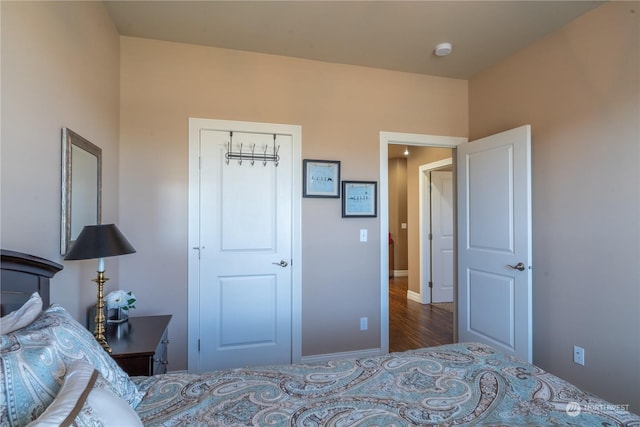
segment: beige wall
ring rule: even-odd
[[[534,242],[534,362],[616,403],[630,403],[637,413],[640,409],[636,384],[640,384],[639,289],[639,113],[638,2],[609,3],[470,81],[470,107],[467,113],[467,81],[454,80],[216,49],[118,37],[100,2],[2,2],[1,9],[1,121],[1,246],[59,261],[60,185],[60,128],[66,125],[102,147],[104,156],[103,221],[117,222],[138,250],[138,254],[107,260],[108,288],[134,289],[140,299],[138,314],[173,313],[170,370],[186,368],[187,117],[198,117],[298,124],[303,126],[303,158],[342,159],[344,179],[378,179],[378,134],[379,130],[446,135],[466,135],[468,122],[473,139],[526,123],[533,124]],[[303,330],[306,355],[371,348],[379,345],[379,265],[377,220],[341,220],[339,201],[303,200]],[[65,270],[53,279],[52,297],[79,318],[95,297],[93,262],[64,262]],[[571,364],[572,344],[586,348],[586,367]],[[370,333],[359,333],[357,319],[364,314],[370,317]],[[358,228],[370,228],[370,245],[357,243]]]
[[[640,11],[638,2],[612,2],[584,15],[558,32],[524,50],[470,81],[470,135],[472,139],[527,123],[532,123],[533,187],[533,297],[534,363],[614,403],[630,404],[633,411],[640,412],[640,262],[640,200],[638,187],[640,180],[640,106]],[[573,344],[585,347],[585,367],[572,363]]]
[[[389,207],[389,231],[394,242],[393,246],[394,256],[394,265],[389,267],[391,270],[404,271],[408,270],[408,254],[407,229],[402,229],[401,224],[407,222],[407,162],[406,158],[396,158],[388,160],[388,177],[389,199],[388,203]]]
[[[1,247],[28,253],[63,263],[64,269],[52,280],[51,301],[64,305],[75,318],[84,320],[85,308],[96,301],[96,285],[89,279],[94,278],[97,265],[95,261],[62,262],[60,251],[61,179],[61,128],[67,126],[103,149],[103,222],[118,222],[119,37],[103,5],[97,2],[76,3],[58,2],[15,2],[1,1],[1,123]],[[118,258],[106,261],[107,274],[112,280],[105,286],[108,291],[118,286]]]
[[[121,40],[121,223],[138,249],[137,259],[121,257],[121,276],[140,299],[139,312],[174,314],[170,331],[172,338],[171,370],[186,369],[187,308],[188,117],[194,117],[302,125],[302,158],[341,160],[342,179],[379,181],[379,130],[448,135],[467,135],[467,85],[465,81],[197,46],[125,37]],[[340,200],[306,198],[302,206],[302,355],[313,355],[374,348],[380,347],[380,298],[379,219],[341,219]],[[359,317],[368,317],[370,326],[367,332],[359,331]],[[359,243],[360,228],[369,229],[368,244]]]

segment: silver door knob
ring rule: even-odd
[[[271,264],[278,265],[281,267],[286,267],[288,266],[288,262],[284,259],[279,262],[274,262]]]
[[[525,270],[525,264],[521,262],[515,265],[515,266],[506,264],[506,267],[516,270],[523,271]]]

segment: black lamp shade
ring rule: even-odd
[[[64,259],[67,260],[79,260],[101,258],[128,254],[135,253],[136,251],[116,226],[115,224],[105,224],[101,225],[90,225],[84,227]]]

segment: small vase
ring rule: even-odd
[[[114,309],[108,309],[107,324],[119,324],[128,321],[128,311],[121,308]]]

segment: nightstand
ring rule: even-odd
[[[147,376],[166,373],[168,361],[167,354],[168,334],[168,325],[171,319],[172,315],[163,315],[159,316],[152,316],[130,317],[127,322],[117,325],[107,325],[105,334],[107,341],[112,349],[111,355],[122,369],[130,376]]]

